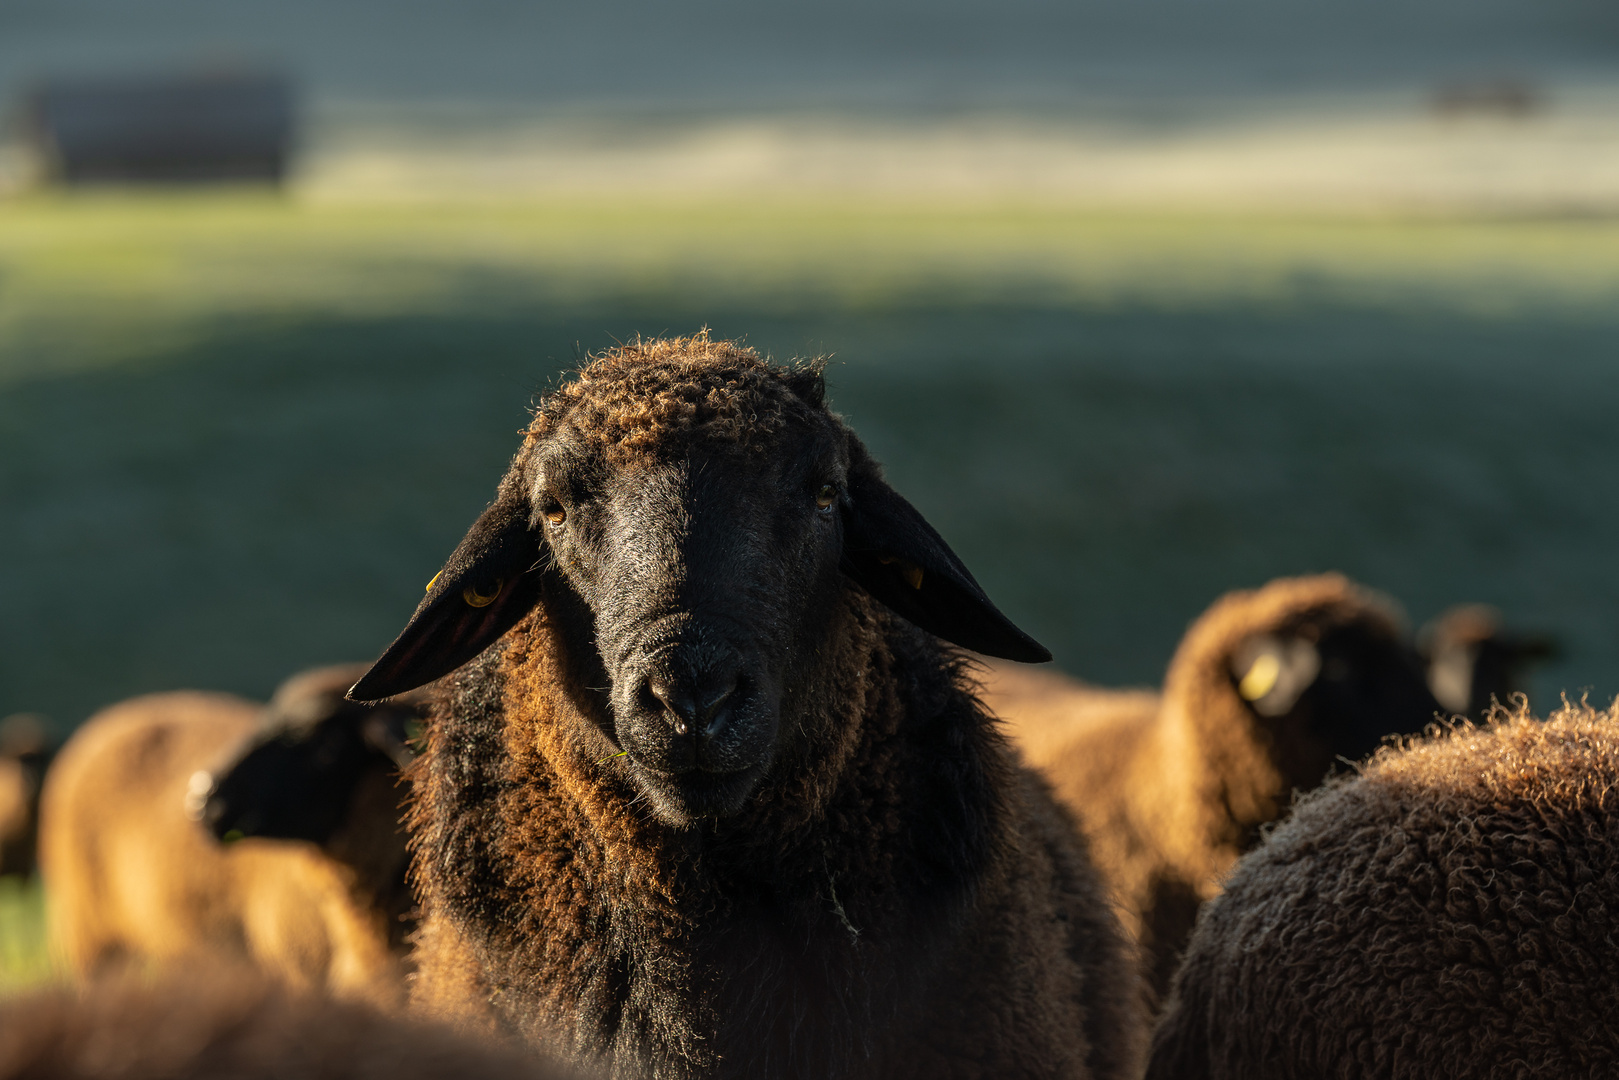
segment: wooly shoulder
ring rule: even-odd
[[[1316,787],[1337,763],[1360,760],[1377,748],[1383,736],[1420,731],[1441,708],[1428,692],[1418,660],[1403,642],[1395,613],[1387,603],[1336,574],[1274,580],[1258,590],[1235,591],[1222,597],[1191,625],[1171,660],[1161,695],[1141,690],[1107,691],[1043,672],[988,671],[986,701],[1007,723],[1030,763],[1042,770],[1090,836],[1095,860],[1114,891],[1124,924],[1141,948],[1149,986],[1160,995],[1166,988],[1201,903],[1218,892],[1221,875],[1258,839],[1258,829],[1283,814],[1293,792]]]
[[[1619,714],[1567,706],[1541,724],[1525,712],[1496,712],[1492,726],[1461,728],[1381,751],[1360,776],[1336,780],[1300,802],[1290,818],[1237,866],[1222,896],[1204,908],[1155,1040],[1149,1077],[1155,1080],[1301,1080],[1314,1077],[1457,1078],[1613,1076],[1619,1070],[1619,761]]]
[[[450,701],[431,721],[411,822],[425,920],[416,997],[425,1007],[599,1061],[618,1076],[1121,1076],[1133,1069],[1138,1014],[1131,964],[1079,837],[1037,779],[1020,768],[963,681],[961,656],[938,639],[1022,661],[1049,655],[998,612],[936,531],[889,486],[855,435],[825,407],[817,369],[772,367],[744,348],[700,337],[636,343],[597,358],[544,400],[494,500],[432,584],[408,627],[352,694],[367,700],[407,690],[477,658],[449,681]]]

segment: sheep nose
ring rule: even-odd
[[[648,680],[647,689],[669,714],[675,734],[683,737],[694,730],[701,739],[713,738],[723,729],[730,715],[730,703],[739,683],[736,673],[728,671],[702,672],[692,679],[669,679],[654,677]]]

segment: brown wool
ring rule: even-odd
[[[791,376],[820,370],[815,361],[796,368],[774,367],[749,348],[711,338],[706,330],[688,338],[639,340],[593,357],[571,380],[541,400],[527,434],[529,440],[565,426],[592,446],[606,448],[608,461],[616,466],[639,454],[679,454],[693,441],[733,445],[738,452],[757,452],[794,415],[804,414],[808,407],[789,387]]]

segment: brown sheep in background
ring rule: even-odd
[[[394,695],[457,669],[417,766],[411,827],[425,918],[414,999],[427,1008],[599,1062],[617,1077],[1119,1078],[1136,1074],[1140,1018],[1135,973],[1103,888],[1068,817],[1011,751],[971,694],[961,654],[934,635],[989,654],[1039,661],[1050,656],[998,612],[934,529],[886,483],[856,436],[825,407],[818,369],[780,367],[708,336],[636,343],[595,359],[544,401],[495,498],[432,584],[405,631],[351,693],[362,700]]]
[[[363,861],[402,843],[396,836],[398,793],[390,780],[373,812],[353,815],[357,827],[337,829],[324,848],[310,842],[249,838],[223,847],[187,814],[210,789],[213,769],[256,743],[267,720],[280,727],[281,714],[240,698],[217,693],[179,692],[137,698],[108,708],[87,721],[65,745],[46,781],[41,820],[41,861],[47,884],[47,917],[54,947],[70,970],[83,978],[127,962],[170,964],[206,951],[251,961],[295,986],[313,987],[387,1006],[403,997],[403,970],[389,942],[398,933],[378,904]],[[349,849],[359,852],[360,867],[333,856]],[[381,814],[387,835],[380,835],[374,819]]]
[[[1524,712],[1496,714],[1485,728],[1464,727],[1380,752],[1359,776],[1340,778],[1300,801],[1292,815],[1236,867],[1223,895],[1204,908],[1155,1040],[1149,1080],[1372,1080],[1488,1080],[1525,1077],[1613,1077],[1619,1069],[1619,715],[1566,705],[1543,724]]]
[[[0,875],[30,875],[36,867],[38,809],[43,778],[55,751],[55,746],[40,716],[20,712],[0,720]]]
[[[1440,711],[1388,605],[1338,574],[1276,580],[1258,590],[1228,593],[1192,623],[1173,656],[1161,695],[1147,690],[1104,690],[1052,673],[991,666],[984,680],[984,701],[1080,820],[1098,865],[1114,890],[1124,924],[1140,945],[1148,982],[1156,993],[1164,992],[1201,903],[1218,893],[1220,878],[1258,838],[1260,827],[1282,815],[1294,791],[1314,788],[1340,760],[1360,760],[1378,747],[1384,735],[1420,731]]]
[[[72,991],[59,988],[0,1001],[0,1080],[559,1080],[572,1072],[486,1040],[470,1040],[416,1018],[395,1018],[359,1004],[294,993],[259,974],[208,967],[158,982],[128,978],[102,980]]]

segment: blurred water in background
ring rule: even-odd
[[[1568,650],[1534,685],[1542,708],[1559,689],[1619,693],[1619,572],[1606,547],[1619,522],[1619,452],[1605,436],[1619,393],[1619,10],[1592,0],[1269,0],[1102,2],[594,5],[0,0],[0,92],[15,96],[45,75],[270,63],[298,78],[307,122],[288,195],[30,192],[18,150],[0,166],[17,194],[0,202],[0,712],[40,710],[67,727],[118,696],[187,685],[263,694],[294,668],[378,653],[494,486],[532,396],[585,351],[637,334],[712,329],[781,356],[833,353],[833,399],[997,598],[1075,673],[1105,683],[1155,682],[1184,625],[1220,592],[1281,574],[1338,568],[1394,595],[1419,620],[1456,601],[1492,601],[1517,625],[1560,633]]]

